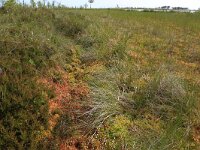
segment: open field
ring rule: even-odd
[[[102,10],[93,10],[57,8],[34,8],[15,5],[11,7],[0,9],[0,67],[4,73],[0,73],[0,149],[85,149],[148,150],[165,150],[200,149],[200,144],[200,39],[200,13],[194,13],[136,12],[129,12],[121,10],[108,9]]]

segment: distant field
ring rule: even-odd
[[[22,148],[37,149],[57,149],[72,148],[77,149],[140,150],[167,150],[200,149],[200,143],[200,34],[200,13],[148,12],[140,12],[109,9],[101,10],[54,8],[35,8],[15,6],[6,10],[0,8],[0,67],[3,73],[0,77],[0,149],[18,149]]]

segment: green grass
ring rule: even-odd
[[[199,44],[198,39],[200,31],[198,26],[199,20],[199,14],[171,13],[137,12],[128,12],[117,10],[82,10],[81,13],[91,17],[94,23],[87,30],[89,36],[100,42],[93,45],[91,50],[84,52],[93,58],[95,66],[90,66],[92,75],[88,79],[91,90],[91,96],[94,103],[91,105],[92,109],[85,114],[89,115],[88,120],[92,121],[92,126],[97,127],[97,139],[103,140],[105,138],[106,149],[119,149],[123,147],[127,149],[190,149],[193,144],[192,137],[190,132],[197,121],[195,117],[190,117],[195,115],[194,111],[198,109],[199,75],[199,60],[198,62]],[[123,137],[116,135],[112,128],[115,127],[116,117],[122,115],[131,122],[127,130],[131,132],[133,127],[136,131]],[[197,58],[188,57],[193,53],[197,54]],[[120,132],[123,136],[124,129]],[[114,137],[109,135],[114,133]],[[128,140],[124,143],[124,138]],[[130,141],[129,138],[136,141]]]
[[[44,141],[43,149],[58,146],[59,139],[76,136],[76,132],[69,132],[73,123],[79,126],[82,134],[87,134],[88,139],[96,149],[150,149],[154,150],[173,149],[198,149],[200,144],[197,139],[196,129],[200,124],[199,120],[200,74],[200,26],[200,14],[178,13],[172,12],[168,13],[160,12],[128,12],[121,10],[110,10],[51,8],[52,9],[42,8],[35,9],[26,7],[16,6],[8,11],[0,9],[0,67],[3,71],[3,76],[0,76],[0,148],[5,147],[12,149],[19,148],[39,148]],[[81,103],[85,111],[77,114],[80,120],[71,123],[72,118],[65,114],[61,117],[53,132],[53,138],[49,139],[42,132],[48,130],[48,100],[54,95],[49,88],[37,82],[40,78],[52,78],[52,80],[60,81],[59,73],[52,75],[50,71],[53,67],[55,72],[58,65],[70,76],[73,83],[78,84],[83,82],[89,86],[89,95],[86,100],[83,99]]]

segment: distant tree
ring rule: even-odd
[[[30,0],[31,5],[34,9],[36,6],[36,4],[34,0]]]
[[[48,6],[46,7],[51,8],[51,4],[48,0],[47,5]]]
[[[46,5],[46,0],[43,0],[43,7],[47,6]]]
[[[87,9],[88,8],[88,4],[86,4],[88,3],[84,4],[84,8]]]
[[[37,2],[37,7],[39,8],[43,7],[42,2],[40,1]]]
[[[91,9],[91,4],[94,3],[94,0],[88,0],[88,2],[90,3],[90,7]]]
[[[62,4],[60,3],[58,3],[58,8],[61,8],[62,6]]]
[[[52,8],[56,7],[55,6],[55,1],[52,1]]]

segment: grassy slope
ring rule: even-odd
[[[9,13],[1,11],[0,66],[5,73],[1,78],[1,100],[4,105],[0,110],[4,115],[0,116],[2,120],[12,126],[6,128],[5,124],[0,124],[2,135],[12,131],[0,144],[5,146],[6,141],[15,141],[7,147],[29,147],[45,138],[46,132],[50,132],[47,125],[48,115],[43,114],[48,107],[43,105],[43,99],[47,101],[55,96],[38,85],[37,81],[44,78],[55,87],[64,80],[61,72],[65,71],[68,77],[72,99],[82,100],[81,105],[86,105],[87,110],[82,116],[82,122],[72,121],[88,131],[93,147],[105,149],[181,149],[197,148],[199,140],[199,119],[198,104],[200,89],[200,39],[199,14],[169,13],[135,12],[127,12],[119,10],[84,10],[56,9],[52,10],[40,9],[18,9]],[[70,113],[58,113],[61,120],[52,132],[53,138],[53,144],[60,139],[76,136],[80,133],[64,132],[63,128],[73,128],[68,126],[66,115],[74,118]],[[33,115],[33,120],[42,114],[45,119],[35,123],[31,135],[37,140],[33,141],[25,136],[30,129],[19,127],[28,125],[26,121],[20,122],[19,115],[25,111]],[[88,84],[90,91],[89,99],[93,102],[85,103],[84,88],[78,88],[84,82]],[[5,112],[4,107],[9,108],[21,105],[20,110],[16,107],[17,116],[12,120],[13,116]],[[16,100],[14,104],[7,104],[7,100]],[[16,130],[21,132],[24,136],[17,135]],[[32,111],[32,105],[39,113]],[[43,93],[50,93],[47,98]],[[13,92],[16,84],[18,90]],[[20,88],[25,86],[26,92]],[[36,135],[36,131],[42,133]],[[31,103],[34,98],[36,102]],[[59,71],[58,66],[63,70]],[[25,121],[28,116],[24,116]],[[18,94],[22,93],[23,97]]]

